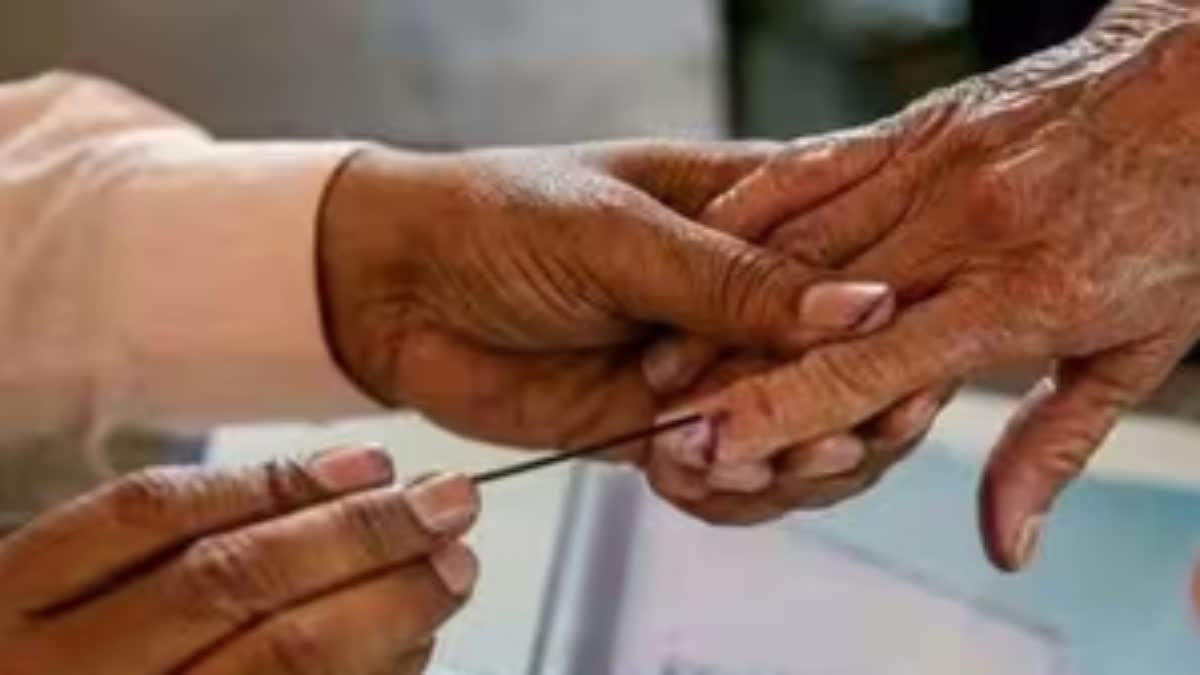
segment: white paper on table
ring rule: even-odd
[[[718,530],[695,523],[648,496],[643,501],[620,610],[611,669],[612,675],[965,675],[1065,675],[1066,670],[1058,641],[1051,632],[1005,617],[962,598],[953,597],[847,547],[796,527],[779,526],[749,530]]]

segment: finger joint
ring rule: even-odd
[[[241,625],[258,619],[290,598],[290,586],[286,577],[250,537],[241,533],[231,533],[205,539],[189,547],[179,562],[176,583],[171,585],[178,589],[180,609],[199,621],[217,621],[230,625]]]

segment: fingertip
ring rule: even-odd
[[[890,447],[902,445],[916,440],[929,431],[936,421],[938,415],[944,406],[943,396],[940,391],[924,391],[910,397],[884,413],[872,426],[877,438],[873,440],[873,445]]]
[[[758,462],[744,465],[716,465],[708,472],[707,481],[709,487],[715,490],[728,493],[747,495],[755,494],[765,491],[775,481],[775,473],[769,464],[765,462]]]
[[[1036,557],[1045,521],[1043,516],[1031,516],[1025,519],[1008,534],[1000,533],[994,538],[985,539],[986,550],[990,561],[1000,571],[1011,574],[1022,572],[1032,565]]]
[[[468,476],[461,474],[437,474],[406,489],[403,495],[414,516],[429,533],[436,535],[452,535],[466,531],[476,522],[481,502],[478,486]]]
[[[1006,475],[992,465],[986,469],[979,495],[979,526],[985,553],[990,561],[998,570],[1008,573],[1016,573],[1027,567],[1035,556],[1045,518],[1043,512],[1028,505],[1013,488],[1011,476]]]
[[[980,540],[984,554],[993,567],[1000,571],[1010,573],[1015,571],[1015,557],[1007,552],[1003,544],[1005,540],[995,514],[994,500],[989,483],[985,480],[980,491],[978,513],[978,525]]]
[[[790,433],[788,412],[781,408],[781,397],[776,394],[779,383],[777,379],[779,371],[771,371],[735,380],[716,391],[689,403],[688,410],[705,415],[712,427],[713,436],[707,450],[706,461],[702,469],[716,464],[737,465],[750,464],[768,460],[781,449],[794,444],[796,434]]]
[[[394,480],[394,469],[391,457],[382,446],[374,445],[335,448],[318,453],[307,461],[308,471],[325,489],[339,493],[386,485]]]
[[[827,479],[852,473],[866,462],[868,453],[866,445],[860,438],[849,434],[838,434],[829,436],[811,443],[795,447],[784,455],[783,462],[784,471],[791,479],[816,480]]]
[[[463,598],[471,594],[477,582],[479,575],[479,561],[475,554],[465,545],[460,542],[452,542],[430,556],[430,563],[436,574],[448,592],[455,597]]]
[[[715,420],[711,417],[703,417],[695,422],[662,434],[653,440],[653,449],[656,453],[660,452],[682,466],[694,469],[704,469],[711,465],[716,436]],[[662,416],[655,423],[664,424],[690,415],[678,412]]]
[[[655,452],[646,471],[646,478],[651,487],[664,498],[670,501],[686,504],[699,502],[707,498],[711,493],[702,473],[682,466],[664,453]]]
[[[724,422],[719,428],[710,457],[710,464],[735,465],[752,464],[765,461],[772,457],[778,450],[791,444],[785,438],[781,438],[777,423],[771,415],[760,410],[752,410],[744,406],[730,406],[738,412],[727,414]]]
[[[866,334],[877,330],[889,322],[895,310],[895,300],[890,288],[885,284],[862,282],[823,282],[810,287],[802,295],[799,308],[800,321],[807,333],[814,329],[826,331]]]
[[[659,396],[669,396],[676,395],[692,385],[712,360],[715,350],[711,343],[692,336],[675,336],[661,341],[651,347],[644,356],[641,364],[644,379],[652,391]]]
[[[856,324],[853,330],[858,335],[868,335],[878,331],[890,324],[895,315],[897,304],[895,294],[888,288],[886,295]]]
[[[1026,516],[1017,528],[1016,534],[1011,546],[1011,558],[1016,570],[1026,569],[1032,562],[1039,544],[1041,535],[1047,518],[1043,515]]]
[[[648,386],[658,395],[668,395],[677,391],[677,372],[680,368],[679,359],[679,346],[676,340],[670,339],[654,345],[643,357],[641,363],[642,372]]]

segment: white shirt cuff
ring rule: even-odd
[[[136,156],[113,199],[100,202],[112,210],[100,220],[112,229],[102,240],[113,248],[99,257],[110,266],[97,277],[110,286],[103,294],[115,303],[107,317],[116,380],[121,390],[115,400],[136,409],[117,411],[119,416],[185,426],[244,420],[324,418],[380,412],[380,408],[357,391],[332,361],[322,331],[315,267],[316,226],[323,196],[335,171],[356,146],[345,144],[184,142],[142,145],[162,149],[159,157]]]

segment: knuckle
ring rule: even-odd
[[[890,128],[897,137],[895,153],[899,155],[916,155],[920,153],[929,153],[937,147],[963,143],[961,130],[964,104],[960,90],[952,88],[943,87],[912,103],[898,114],[882,123]]]
[[[187,549],[179,561],[172,587],[177,595],[176,602],[182,612],[200,621],[216,620],[239,625],[255,619],[287,600],[289,586],[284,575],[274,566],[251,537],[241,533],[232,533],[208,538],[194,544]]]
[[[1080,447],[1091,447],[1099,441],[1091,433],[1077,429],[1061,431],[1061,436],[1048,443],[1045,452],[1038,454],[1035,461],[1036,470],[1055,484],[1064,484],[1077,478],[1086,470],[1087,454],[1079,451]]]
[[[890,364],[886,355],[855,348],[851,345],[844,348],[827,352],[819,358],[812,358],[807,361],[807,381],[817,383],[822,389],[820,397],[831,410],[848,406],[857,406],[872,399],[874,393],[872,383],[892,380],[890,369],[895,364]]]
[[[328,493],[312,475],[307,467],[297,461],[290,460],[274,460],[263,466],[264,492],[271,511],[275,513],[287,511],[316,502]]]
[[[1008,172],[997,168],[989,168],[981,171],[973,175],[968,184],[966,195],[968,207],[979,228],[999,230],[1005,229],[1023,220],[1023,210],[1029,205],[1031,196],[1028,190]],[[991,234],[985,231],[978,234],[985,235]]]
[[[273,461],[260,469],[228,472],[202,470],[192,467],[157,467],[141,470],[125,476],[91,498],[98,507],[103,508],[114,522],[129,527],[191,531],[210,515],[214,507],[231,513],[262,514],[282,513],[315,502],[324,496],[324,492],[304,467],[293,461]]]
[[[946,314],[952,314],[953,326],[959,332],[955,340],[946,342],[945,349],[927,356],[935,363],[959,366],[942,375],[957,377],[962,375],[959,370],[970,370],[981,364],[990,364],[1047,353],[1048,348],[1049,328],[1024,285],[1021,274],[999,274],[991,273],[963,279],[957,286],[957,296]]]
[[[1009,310],[1006,317],[1012,332],[1020,331],[1026,335],[1039,335],[1049,338],[1063,333],[1072,334],[1102,318],[1109,306],[1107,285],[1099,282],[1077,259],[1079,255],[1053,247],[1027,253],[1025,260],[1011,269],[1013,273],[995,281],[995,296],[1004,298]]]
[[[1145,385],[1146,380],[1157,381],[1158,378],[1146,378],[1146,372],[1156,372],[1150,368],[1139,372],[1126,372],[1116,369],[1094,368],[1089,372],[1087,386],[1082,388],[1080,395],[1082,404],[1088,409],[1102,413],[1126,410],[1136,405],[1153,390]]]
[[[396,561],[417,551],[425,551],[433,547],[433,539],[417,522],[408,505],[402,498],[388,493],[361,499],[345,501],[334,505],[332,515],[338,530],[342,532],[372,560],[385,561]]]
[[[798,290],[791,288],[792,268],[794,263],[777,253],[767,254],[752,248],[747,248],[734,254],[719,272],[714,288],[716,296],[713,300],[716,306],[727,308],[731,315],[752,326],[763,326],[789,318],[794,312],[781,315],[776,304],[786,298],[790,299],[798,295]]]
[[[781,397],[773,383],[767,382],[760,378],[752,378],[746,380],[734,390],[738,396],[732,407],[757,419],[763,428],[779,433],[785,431],[788,420],[786,415],[787,407],[780,405],[779,401],[788,399],[787,395]]]
[[[137,527],[184,527],[196,514],[189,512],[184,495],[193,488],[199,474],[196,470],[178,467],[157,467],[134,472],[120,479],[105,490],[97,494],[95,498],[117,523]]]
[[[339,671],[330,661],[325,640],[321,631],[298,616],[283,615],[271,621],[265,631],[263,641],[263,658],[266,662],[264,671],[283,675],[334,675]]]

